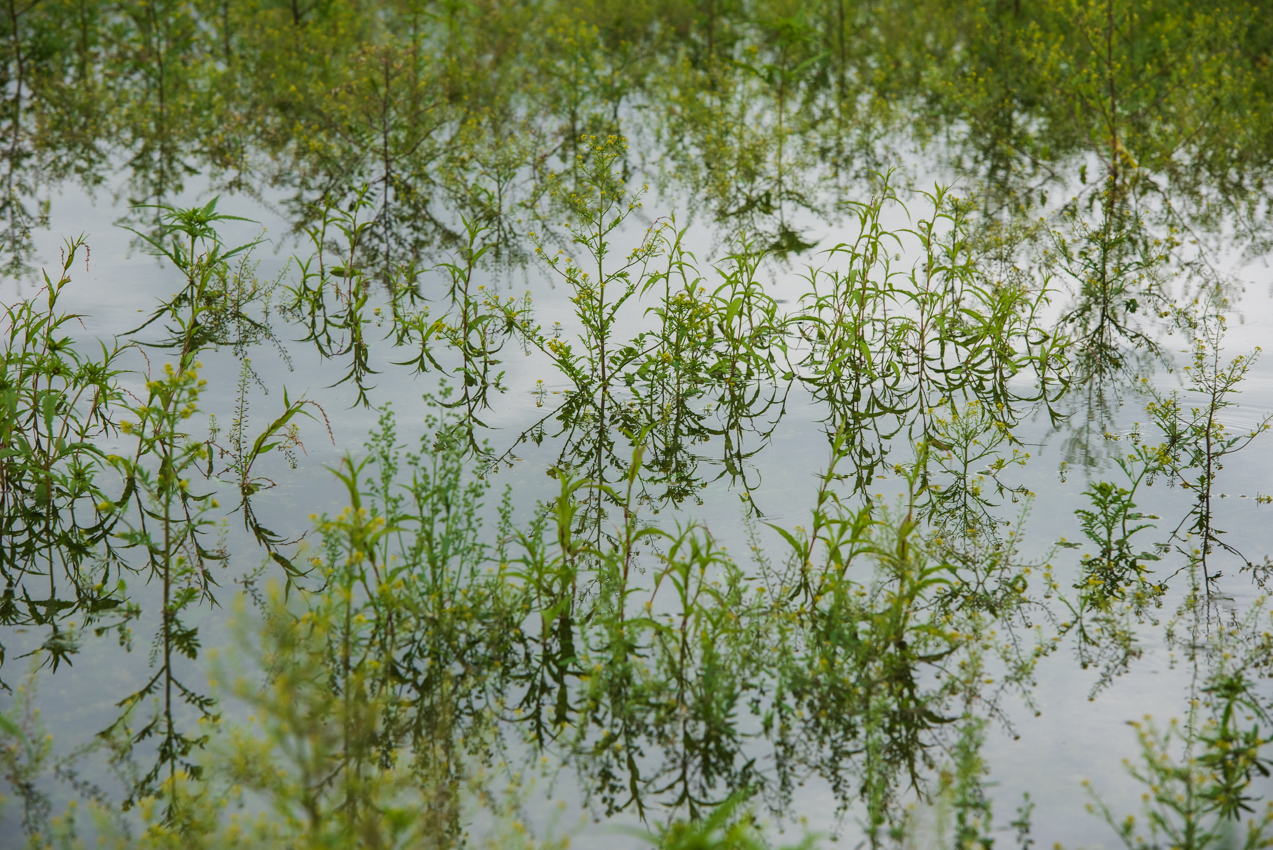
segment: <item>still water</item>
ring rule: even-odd
[[[515,25],[512,11],[235,5],[98,10],[79,49],[116,86],[124,42],[136,37],[135,86],[97,111],[60,102],[49,80],[19,76],[9,100],[42,116],[90,113],[131,128],[78,171],[56,159],[87,154],[10,114],[10,171],[6,343],[4,684],[7,801],[2,846],[55,840],[70,801],[98,812],[93,832],[146,842],[171,826],[202,847],[234,842],[225,811],[280,817],[257,836],[262,846],[352,846],[419,845],[571,839],[574,847],[643,846],[633,829],[677,835],[714,816],[754,825],[770,842],[890,846],[1119,846],[1155,823],[1199,827],[1188,846],[1238,846],[1264,829],[1271,628],[1265,603],[1273,487],[1273,363],[1256,355],[1273,319],[1260,132],[1201,124],[1244,152],[1237,187],[1201,140],[1176,149],[1137,121],[1177,91],[1129,107],[1112,94],[1169,73],[1150,56],[1126,81],[1083,53],[1070,31],[1125,32],[1129,47],[1175,37],[1216,99],[1264,91],[1268,45],[1239,27],[1247,8],[1133,25],[1133,4],[1113,3],[1096,19],[1050,7],[1026,12],[1070,59],[1042,52],[1015,10],[982,9],[1064,103],[1107,104],[1117,133],[1039,107],[1032,130],[996,124],[966,78],[926,131],[904,126],[942,86],[919,73],[902,106],[862,69],[896,60],[898,34],[863,6],[852,51],[845,3],[784,17],[768,6],[658,19],[637,42],[599,7]],[[932,29],[926,61],[970,61],[963,45],[941,45],[937,20],[975,40],[981,26],[940,5],[900,4]],[[470,55],[526,79],[478,84],[458,71],[466,38],[491,50]],[[1265,54],[1251,77],[1210,77],[1230,44]],[[112,375],[55,369],[62,335],[83,363],[110,363]],[[40,338],[41,305],[58,278],[59,333]],[[18,59],[56,17],[11,27]],[[514,110],[462,105],[480,93]],[[494,37],[525,26],[516,51]]]

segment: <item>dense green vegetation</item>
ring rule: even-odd
[[[1236,402],[1259,353],[1223,351],[1239,283],[1226,268],[1269,251],[1273,131],[1273,20],[1260,3],[1127,0],[560,2],[38,0],[1,9],[4,255],[10,278],[40,285],[9,300],[0,323],[0,681],[0,760],[10,793],[5,818],[31,846],[276,847],[538,846],[532,771],[571,777],[593,816],[639,818],[645,839],[664,847],[765,847],[764,818],[799,818],[804,784],[826,788],[846,835],[874,847],[1034,845],[1031,797],[997,827],[984,743],[1021,706],[1047,713],[1035,695],[1044,664],[1077,664],[1096,699],[1155,642],[1191,675],[1177,706],[1136,724],[1145,812],[1133,818],[1093,790],[1091,807],[1126,847],[1273,847],[1273,802],[1265,804],[1273,645],[1264,590],[1270,561],[1224,536],[1224,466],[1271,425]],[[67,241],[57,273],[34,272],[36,234],[57,220],[55,192],[69,183],[116,196],[134,245],[164,263],[169,294],[107,342],[79,330],[84,238]],[[70,680],[111,652],[148,670],[88,745],[68,753],[38,718],[38,683]],[[379,411],[365,445],[336,446],[345,510],[290,517],[270,502],[345,407]],[[1028,430],[1045,426],[1062,447],[1062,475],[1086,477],[1065,541],[1031,536]],[[826,446],[798,525],[776,517],[757,470],[795,427]],[[281,206],[295,256],[277,279],[257,276],[260,242],[231,245],[217,192]],[[550,498],[489,492],[531,459],[560,487]],[[724,491],[740,496],[740,531],[706,527],[693,512]],[[263,359],[310,363],[314,386],[268,386]],[[213,652],[204,639],[223,606],[233,608],[238,647]],[[424,423],[402,421],[401,387],[429,386]],[[556,288],[516,297],[513,282],[544,274]],[[228,389],[229,409],[206,408],[209,381]],[[190,185],[209,190],[195,207],[173,201]],[[1146,513],[1150,486],[1176,516]]]

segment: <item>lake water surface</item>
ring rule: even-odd
[[[621,10],[610,6],[244,3],[57,5],[8,20],[7,220],[0,490],[6,793],[2,846],[65,841],[65,806],[77,800],[81,832],[163,847],[167,829],[197,847],[244,842],[230,814],[256,818],[260,846],[518,846],[570,836],[574,846],[641,846],[649,829],[669,848],[703,828],[723,847],[812,839],[821,846],[1269,846],[1270,615],[1267,600],[1273,482],[1273,362],[1257,356],[1273,320],[1267,211],[1270,34],[1249,6],[1038,4],[748,4]]]

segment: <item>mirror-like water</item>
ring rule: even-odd
[[[1258,350],[1267,335],[1273,28],[1259,4],[783,0],[681,3],[473,3],[231,0],[131,3],[49,0],[3,9],[3,348],[0,352],[0,660],[4,846],[72,846],[82,837],[130,846],[599,846],[732,847],[847,842],[853,847],[1269,847],[1270,614],[1267,604],[1273,379]]]

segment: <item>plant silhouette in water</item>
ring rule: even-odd
[[[1158,457],[1162,477],[1196,494],[1195,506],[1172,534],[1176,541],[1199,548],[1202,572],[1209,583],[1219,578],[1222,572],[1211,568],[1212,555],[1217,549],[1240,558],[1242,569],[1253,569],[1253,564],[1221,539],[1223,532],[1213,527],[1214,485],[1228,455],[1241,450],[1273,425],[1273,416],[1264,416],[1248,428],[1232,429],[1220,420],[1229,415],[1237,404],[1232,398],[1260,352],[1258,348],[1250,355],[1237,355],[1226,364],[1220,360],[1226,319],[1210,309],[1177,311],[1179,325],[1192,336],[1192,362],[1184,368],[1188,384],[1185,394],[1151,391],[1153,399],[1146,409],[1165,438]],[[1198,399],[1200,406],[1190,405],[1186,399]]]
[[[3,466],[6,534],[6,621],[51,627],[52,634],[43,647],[55,667],[78,648],[78,635],[91,628],[99,637],[112,628],[125,648],[132,648],[130,622],[143,616],[123,576],[137,573],[160,586],[160,616],[149,654],[153,672],[139,689],[120,702],[121,716],[103,732],[126,771],[134,771],[133,755],[138,744],[157,746],[157,761],[129,776],[131,799],[151,792],[165,770],[170,778],[178,769],[197,770],[192,754],[206,738],[181,726],[179,705],[187,705],[199,716],[215,717],[214,701],[177,672],[181,659],[196,659],[200,646],[197,628],[186,624],[193,607],[215,602],[212,566],[226,559],[223,545],[207,541],[218,505],[213,491],[200,492],[198,481],[212,475],[212,448],[188,431],[205,384],[198,374],[200,353],[223,344],[241,353],[262,341],[278,342],[268,324],[268,288],[246,281],[251,270],[231,267],[230,259],[250,248],[223,250],[214,227],[228,218],[216,212],[216,201],[188,211],[161,207],[157,233],[142,237],[181,272],[185,285],[134,334],[162,320],[168,337],[145,345],[175,351],[176,362],[146,373],[144,398],[123,391],[122,348],[101,348],[99,360],[79,353],[66,329],[76,316],[62,313],[57,303],[83,242],[68,243],[61,280],[47,280],[43,308],[30,298],[8,309],[5,332],[4,397],[11,414],[5,417]],[[287,425],[308,403],[290,401],[284,393],[285,411],[261,436],[235,454],[245,523],[276,561],[292,570],[276,547],[284,541],[255,522],[248,499],[261,480],[251,477],[252,464],[288,439]],[[89,440],[94,436],[136,441],[131,451],[108,455]],[[48,580],[48,599],[33,596],[27,576],[37,573]],[[138,713],[152,696],[159,702],[153,716],[138,720]],[[107,467],[118,473],[120,489],[108,488],[103,479]],[[263,319],[250,314],[254,303],[267,309]],[[241,444],[245,420],[236,429]]]
[[[234,782],[267,795],[305,835],[359,836],[368,830],[426,828],[439,836],[460,834],[455,792],[469,768],[491,763],[511,733],[576,765],[604,810],[645,812],[654,800],[706,820],[709,835],[732,786],[756,786],[780,806],[804,759],[835,786],[846,809],[860,797],[877,832],[892,816],[899,783],[919,784],[925,750],[938,744],[957,676],[929,690],[919,671],[942,669],[964,643],[951,626],[959,606],[933,607],[934,597],[950,584],[948,565],[927,562],[912,516],[892,524],[844,509],[827,488],[836,476],[827,472],[811,539],[799,530],[781,530],[791,554],[781,568],[762,568],[763,594],[700,526],[666,530],[640,524],[636,499],[641,457],[634,456],[626,486],[607,495],[625,507],[625,525],[600,546],[572,534],[579,490],[598,484],[562,478],[562,491],[544,516],[517,531],[505,506],[498,544],[481,543],[476,517],[487,484],[465,478],[462,422],[433,418],[417,452],[399,447],[393,416],[385,411],[362,460],[347,459],[337,473],[349,493],[349,506],[337,516],[320,517],[310,560],[315,590],[297,586],[298,611],[266,599],[265,690],[245,680],[237,693],[250,696],[264,716],[279,720],[265,738],[234,739],[236,747],[268,747],[230,760]],[[171,741],[159,764],[134,787],[145,820],[152,805],[164,805],[163,830],[220,835],[223,792],[199,790],[226,776],[211,738],[186,736],[163,711],[144,730]],[[193,570],[176,560],[166,573],[182,588],[171,602],[155,651],[182,650],[195,635],[178,618],[199,587]],[[744,744],[768,740],[776,753],[775,776],[744,755]],[[162,662],[149,689],[175,687],[189,701],[197,698]],[[412,800],[412,817],[386,815],[399,793]],[[206,711],[203,731],[221,724],[210,702],[195,702]],[[744,712],[762,717],[759,731],[743,731]],[[825,744],[826,756],[800,752],[803,742]],[[662,840],[693,834],[696,828],[669,827]]]
[[[366,4],[221,1],[128,8],[78,2],[11,6],[5,20],[3,241],[13,270],[25,265],[47,188],[70,175],[92,188],[110,162],[126,161],[141,238],[184,278],[131,339],[169,353],[131,398],[123,365],[132,345],[76,348],[64,288],[85,246],[71,242],[59,282],[6,309],[0,418],[0,620],[14,628],[40,627],[38,657],[61,671],[90,634],[131,644],[133,624],[154,628],[148,677],[107,735],[149,843],[399,844],[460,838],[463,794],[492,799],[472,777],[522,745],[574,767],[596,811],[699,819],[656,830],[662,844],[742,845],[758,840],[736,788],[785,815],[803,781],[824,780],[874,845],[913,838],[900,819],[906,794],[931,795],[954,816],[950,843],[974,848],[994,840],[980,752],[986,723],[1007,721],[1000,694],[1028,695],[1036,663],[1068,638],[1101,687],[1130,666],[1184,559],[1198,606],[1219,605],[1223,562],[1253,567],[1218,530],[1221,466],[1266,426],[1224,427],[1251,358],[1221,362],[1218,318],[1176,311],[1196,350],[1184,393],[1153,392],[1149,423],[1163,438],[1114,439],[1108,402],[1133,369],[1162,351],[1154,318],[1169,318],[1168,272],[1215,283],[1204,244],[1218,235],[1257,250],[1268,242],[1268,37],[1258,4],[996,3],[804,4]],[[377,374],[442,372],[457,389],[434,399],[421,442],[402,447],[388,412],[364,451],[338,466],[350,508],[301,530],[264,528],[252,505],[274,482],[268,463],[302,448],[297,425],[322,409],[289,393],[257,433],[258,347],[289,356],[273,326],[274,282],[256,280],[248,246],[223,246],[216,203],[176,210],[163,200],[196,171],[253,193],[279,193],[313,248],[281,305],[320,358],[339,364],[354,405],[374,406]],[[1195,690],[1210,717],[1163,732],[1144,726],[1145,780],[1186,794],[1155,799],[1152,841],[1204,847],[1254,797],[1264,736],[1236,719],[1256,714],[1254,651]],[[198,611],[214,604],[233,511],[287,581],[292,608],[244,578],[267,619],[261,665],[275,690],[251,691],[264,737],[230,731],[191,668],[202,650]],[[1011,477],[1026,460],[1019,423],[1044,411],[1058,424],[1067,403],[1078,412],[1072,438],[1093,460],[1092,437],[1115,447],[1113,475],[1090,481],[1075,521],[1089,554],[1056,570],[1018,557],[1029,491]],[[759,465],[789,409],[812,396],[832,451],[807,526],[763,525]],[[479,527],[486,486],[464,472],[473,458],[484,475],[548,440],[560,492],[516,525],[506,498],[497,530]],[[722,260],[700,263],[684,221],[658,220],[621,251],[644,177],[693,194],[689,207],[737,229]],[[938,138],[974,203],[937,188],[904,230],[884,225],[904,197],[887,168],[902,143]],[[481,275],[530,259],[516,241],[524,231],[569,290],[577,333],[537,326],[529,298],[508,299]],[[744,569],[703,525],[655,523],[657,511],[700,503],[713,481],[743,486],[757,564]],[[495,451],[482,438],[518,347],[537,359],[544,418]],[[200,363],[224,347],[239,359],[235,410],[202,438]],[[25,803],[50,755],[21,717],[4,725],[6,768]],[[1162,542],[1141,507],[1153,482],[1178,484],[1190,507]],[[836,244],[804,271],[802,298],[785,308],[766,278],[783,276],[825,226]],[[262,821],[221,821],[236,782],[278,808]],[[867,489],[885,473],[905,482],[906,498],[890,513]],[[154,585],[158,611],[143,611],[131,570]],[[1061,278],[1073,286],[1058,322],[1047,311]],[[1079,193],[1054,216],[1047,194]]]
[[[117,519],[105,480],[106,454],[93,439],[118,434],[117,418],[126,398],[118,383],[124,347],[101,345],[97,357],[77,349],[70,330],[79,317],[60,306],[78,258],[88,256],[83,239],[67,243],[58,280],[46,276],[40,294],[5,308],[0,373],[0,565],[7,586],[0,602],[0,621],[11,626],[33,625],[50,630],[41,650],[55,669],[77,649],[76,618],[81,629],[118,630],[122,640],[136,609],[128,603],[119,578],[120,561],[108,553]]]
[[[1192,586],[1180,606],[1167,635],[1193,669],[1190,697],[1183,722],[1173,718],[1164,728],[1148,716],[1133,723],[1141,752],[1138,763],[1128,762],[1128,772],[1145,788],[1142,818],[1130,814],[1121,820],[1095,793],[1089,809],[1103,816],[1129,850],[1167,845],[1191,850],[1227,846],[1254,848],[1273,846],[1273,802],[1256,809],[1261,798],[1254,795],[1253,783],[1270,775],[1267,729],[1271,719],[1249,673],[1265,666],[1270,648],[1267,607],[1263,599],[1246,611],[1213,623],[1209,583],[1198,558],[1188,567]]]

